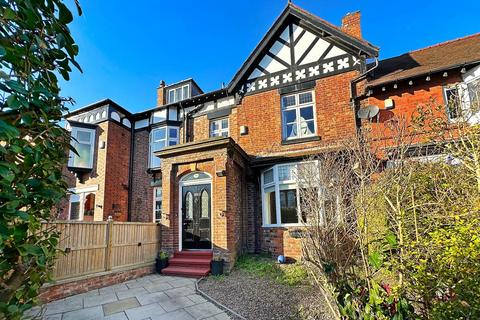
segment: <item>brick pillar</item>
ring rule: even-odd
[[[346,33],[350,35],[359,39],[362,39],[361,30],[361,15],[359,11],[354,12],[346,14],[342,19],[342,30]]]
[[[166,98],[165,81],[163,80],[162,79],[159,86],[157,89],[157,106],[161,106],[166,104]]]

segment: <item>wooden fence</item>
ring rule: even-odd
[[[43,228],[55,228],[61,232],[59,248],[65,254],[59,253],[54,269],[53,275],[55,280],[63,280],[107,271],[111,271],[153,263],[160,248],[160,226],[153,223],[115,222],[77,222],[64,221],[52,223],[45,223]]]

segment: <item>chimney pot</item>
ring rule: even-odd
[[[356,38],[361,39],[362,39],[361,30],[361,16],[360,11],[358,11],[351,13],[347,13],[342,19],[342,30],[346,33]]]

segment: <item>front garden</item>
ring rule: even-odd
[[[211,276],[199,282],[199,289],[222,304],[248,319],[299,319],[303,317],[307,307],[315,304],[327,307],[321,303],[322,299],[312,282],[304,265],[300,263],[288,264],[279,264],[269,255],[245,255],[240,257],[229,275]],[[322,319],[330,319],[328,310],[324,310]],[[235,315],[230,315],[235,319]]]

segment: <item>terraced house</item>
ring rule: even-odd
[[[382,61],[378,61],[379,48],[362,38],[359,12],[348,14],[342,19],[342,26],[336,26],[294,5],[290,2],[226,87],[205,93],[192,78],[168,85],[162,81],[157,89],[157,107],[138,113],[131,113],[109,99],[97,102],[70,113],[66,119],[78,154],[72,153],[65,173],[73,191],[58,210],[60,219],[105,221],[109,216],[118,221],[158,221],[162,227],[162,248],[171,252],[203,249],[221,256],[232,265],[240,252],[264,251],[296,258],[300,257],[299,239],[294,231],[303,225],[295,171],[307,155],[326,152],[346,139],[356,139],[356,129],[363,124],[357,115],[360,109],[373,105],[379,107],[378,126],[390,116],[411,113],[417,104],[433,98],[443,104],[453,90],[460,90],[472,100],[478,99],[478,84],[480,77],[480,34],[440,44]]]

